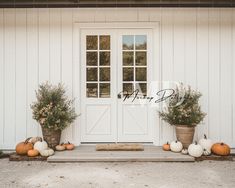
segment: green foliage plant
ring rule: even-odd
[[[56,85],[52,85],[48,83],[44,83],[40,85],[38,91],[36,91],[36,100],[31,106],[31,108],[33,112],[33,118],[42,126],[46,128],[57,130],[62,130],[66,128],[68,126],[76,119],[77,115],[73,106],[73,104],[74,100],[69,100],[67,96],[66,97],[66,92],[64,86],[61,84]]]

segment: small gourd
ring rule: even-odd
[[[170,145],[168,141],[166,144],[163,144],[162,149],[165,151],[170,151]]]
[[[75,144],[70,143],[69,141],[66,145],[66,149],[69,150],[73,150],[75,146],[73,145]]]
[[[34,145],[34,149],[38,150],[39,152],[48,148],[48,145],[46,141],[37,141]]]
[[[183,148],[183,146],[181,142],[176,140],[176,141],[171,142],[170,147],[171,151],[176,152],[181,152],[181,151]]]
[[[61,144],[56,146],[56,150],[59,151],[64,151],[66,148],[64,144],[63,143]]]
[[[30,141],[33,145],[34,144],[38,141],[42,141],[42,138],[40,137],[34,137],[30,138],[29,143]]]
[[[30,157],[34,157],[39,155],[39,154],[38,150],[32,149],[33,150],[29,150],[27,153],[28,156]]]
[[[204,138],[203,138],[199,140],[199,144],[203,147],[202,148],[210,151],[213,144],[213,141],[207,138],[206,134],[204,134]]]
[[[183,148],[181,152],[183,155],[187,155],[188,154],[188,150],[184,148],[184,150]]]
[[[47,157],[50,156],[54,154],[54,150],[50,148],[47,148],[47,149],[39,151],[41,156]]]
[[[202,156],[203,152],[203,149],[201,145],[199,145],[195,140],[195,143],[190,144],[188,148],[188,152],[190,156],[194,157],[198,157]]]
[[[17,154],[20,155],[26,155],[29,150],[33,149],[33,144],[29,142],[30,138],[28,138],[23,142],[21,142],[16,145],[16,149],[15,149]]]
[[[211,149],[214,154],[222,156],[226,156],[230,154],[230,150],[231,150],[229,146],[226,144],[222,142],[223,143],[215,143],[212,147]]]
[[[203,155],[208,156],[211,154],[211,150],[205,149],[203,149]]]

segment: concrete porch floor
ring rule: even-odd
[[[164,151],[159,147],[148,145],[144,145],[144,151],[96,151],[95,149],[95,145],[83,145],[75,148],[74,150],[70,151],[55,152],[55,154],[47,159],[48,162],[128,162],[132,161],[145,162],[165,162],[163,161],[170,162],[194,162],[195,160],[194,158],[188,155],[184,155],[180,153],[176,153]]]

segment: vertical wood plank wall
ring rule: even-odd
[[[15,143],[27,137],[41,134],[39,127],[32,117],[30,106],[31,102],[35,100],[35,90],[39,83],[47,81],[54,83],[63,82],[67,87],[69,96],[74,97],[80,91],[75,91],[74,78],[79,76],[79,71],[74,70],[75,66],[73,62],[74,31],[73,22],[117,22],[128,21],[137,22],[160,21],[161,68],[163,81],[182,81],[200,90],[203,94],[201,101],[203,110],[208,114],[203,124],[199,125],[196,132],[196,138],[200,137],[205,133],[215,140],[220,140],[228,143],[235,147],[235,78],[234,74],[235,70],[234,60],[235,56],[235,9],[220,9],[196,8],[178,9],[168,8],[130,9],[125,9],[0,9],[0,149],[14,149]],[[159,144],[174,139],[175,135],[173,128],[162,122],[159,126],[160,135]],[[76,141],[74,132],[79,125],[74,125],[63,132],[62,140]],[[156,75],[159,70],[155,70]]]

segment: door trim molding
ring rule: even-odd
[[[157,63],[153,63],[153,70],[157,70],[158,75],[153,73],[153,80],[157,80],[162,81],[161,70],[161,50],[160,48],[161,44],[160,21],[155,21],[153,22],[101,22],[97,23],[85,22],[82,23],[78,22],[73,22],[73,81],[73,95],[76,99],[75,103],[75,107],[76,113],[81,114],[81,63],[80,65],[81,59],[81,50],[80,46],[81,38],[81,30],[84,29],[152,29],[153,33],[153,50],[158,53],[153,53],[153,60],[157,61]],[[151,109],[151,117],[150,121],[154,124],[153,127],[154,134],[153,143],[155,145],[160,145],[160,119],[156,111],[156,110]],[[77,146],[81,144],[81,117],[79,116],[75,122],[73,126],[73,134],[74,142]]]

